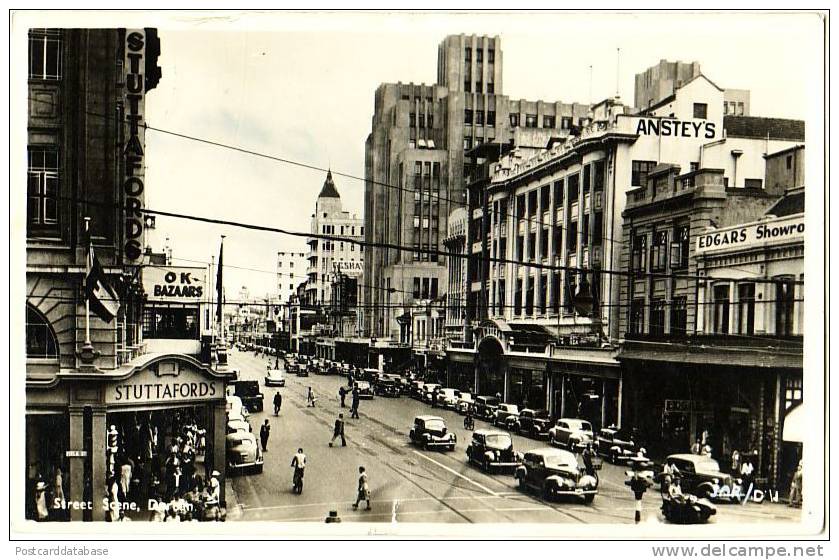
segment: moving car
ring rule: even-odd
[[[446,408],[455,408],[458,402],[457,391],[452,388],[443,388],[438,390],[437,399],[437,405]]]
[[[464,415],[469,407],[475,404],[475,402],[472,394],[468,392],[459,392],[458,397],[458,401],[456,407],[457,412]]]
[[[226,449],[226,457],[228,472],[233,471],[242,471],[251,469],[258,473],[263,472],[263,457],[255,435],[253,433],[232,427],[228,424],[228,432],[225,439]]]
[[[493,414],[493,424],[497,426],[506,426],[508,418],[516,419],[519,415],[519,410],[517,405],[505,403],[500,403]]]
[[[610,427],[601,429],[597,435],[594,444],[595,451],[600,455],[609,459],[611,462],[616,464],[636,454],[636,445],[631,436],[627,431],[615,426]]]
[[[588,504],[592,503],[598,491],[598,479],[585,473],[578,463],[575,455],[569,451],[552,448],[540,448],[524,453],[522,464],[514,471],[521,490],[531,489],[540,492],[543,498],[549,499],[561,496],[569,496],[581,498]]]
[[[478,396],[475,400],[475,416],[486,420],[491,421],[494,417],[494,413],[497,408],[499,403],[499,398],[492,396]]]
[[[496,469],[512,467],[518,467],[521,463],[521,456],[514,451],[512,439],[508,433],[489,429],[480,429],[473,432],[472,439],[466,451],[468,462],[478,465],[486,472]]]
[[[285,379],[283,376],[283,371],[279,369],[271,369],[269,368],[265,376],[264,381],[265,386],[277,386],[281,387],[285,386]]]
[[[251,412],[263,410],[263,406],[264,396],[260,389],[258,381],[252,380],[238,380],[233,382],[234,390],[234,395],[239,397],[246,408]]]
[[[442,447],[451,451],[454,451],[457,439],[454,433],[448,431],[444,420],[439,417],[427,415],[423,415],[415,417],[414,423],[409,432],[409,438],[411,442],[421,446],[425,449],[430,449],[436,447]]]
[[[566,418],[557,419],[555,426],[548,431],[549,439],[551,444],[564,446],[572,450],[581,448],[593,440],[593,433],[591,423],[585,420]]]
[[[284,368],[287,373],[298,373],[301,368],[300,364],[294,359],[289,359],[291,360],[286,360],[285,364],[285,368]]]
[[[440,389],[440,384],[434,383],[425,383],[423,387],[422,400],[424,402],[431,403],[434,397],[434,389]]]
[[[508,417],[507,422],[507,428],[520,434],[527,435],[532,438],[540,438],[548,436],[548,432],[551,426],[551,420],[548,411],[544,409],[532,409],[526,408],[521,410],[518,417]]]
[[[700,498],[705,498],[714,501],[726,501],[737,502],[749,490],[742,488],[742,479],[732,477],[732,475],[721,472],[718,462],[709,456],[689,454],[674,454],[666,457],[665,464],[677,470],[676,476],[680,479],[680,486],[683,493],[688,494],[694,494]],[[656,476],[656,482],[661,482],[661,473]]]
[[[370,399],[374,398],[373,391],[371,385],[368,381],[356,381],[354,385],[358,388],[359,398]]]

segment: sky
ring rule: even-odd
[[[751,115],[807,119],[812,113],[812,95],[821,85],[821,21],[812,14],[755,14],[637,13],[411,14],[323,13],[241,14],[227,12],[220,16],[190,14],[154,22],[160,30],[162,79],[145,101],[148,125],[356,176],[364,176],[364,143],[371,126],[375,87],[384,82],[435,83],[438,44],[447,34],[499,35],[503,53],[503,93],[515,98],[587,102],[618,94],[631,105],[635,75],[662,59],[700,62],[704,74],[723,88],[751,89]],[[146,134],[146,207],[306,232],[325,173],[151,131]],[[305,239],[160,217],[146,241],[159,251],[168,236],[176,264],[192,265],[218,255],[220,235],[225,235],[225,264],[262,271],[224,268],[227,299],[237,296],[242,285],[258,297],[275,291],[276,252],[306,250]],[[363,216],[363,181],[334,175],[346,211]]]

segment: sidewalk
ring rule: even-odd
[[[236,521],[242,518],[243,514],[242,504],[240,504],[238,497],[233,487],[233,484],[231,478],[225,476],[225,490],[226,512],[226,521]]]

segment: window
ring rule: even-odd
[[[494,63],[495,56],[494,55],[495,52],[494,49],[488,49],[487,54],[489,63]]]
[[[566,312],[573,313],[574,311],[574,298],[576,291],[576,273],[574,272],[566,271],[566,291],[564,300]]]
[[[517,278],[516,283],[516,288],[514,296],[514,314],[517,316],[521,315],[522,307],[522,280]]]
[[[486,125],[490,127],[494,127],[495,125],[495,120],[496,116],[495,111],[487,111],[486,116]],[[489,85],[492,86],[491,82]]]
[[[425,115],[421,113],[418,116],[418,127],[421,128],[425,128]]]
[[[418,277],[414,277],[413,280],[413,298],[416,299],[420,299],[421,291],[420,285],[421,279]]]
[[[540,291],[539,306],[539,310],[540,314],[545,315],[547,310],[548,296],[548,278],[547,274],[542,274],[541,277]]]
[[[649,334],[657,336],[661,336],[664,335],[665,329],[665,324],[664,326],[666,304],[664,299],[653,299],[651,305],[650,315]]]
[[[646,186],[647,182],[647,175],[656,165],[656,161],[646,161],[632,160],[632,169],[631,186]]]
[[[479,47],[476,51],[476,62],[480,63],[483,62],[483,49]]]
[[[428,114],[427,117],[427,128],[433,128],[433,114]]]
[[[527,277],[527,286],[525,308],[525,315],[532,315],[534,310],[534,299],[535,277]]]
[[[543,116],[543,128],[555,128],[555,116],[550,115],[547,115]]]
[[[564,180],[559,180],[554,183],[554,207],[557,208],[563,206],[564,190]]]
[[[467,62],[471,62],[472,56],[472,50],[470,47],[466,47],[465,50],[465,61]]]
[[[707,104],[703,103],[693,103],[693,118],[698,119],[707,119]]]
[[[755,283],[743,283],[738,285],[738,333],[748,335],[754,334],[755,304]]]
[[[633,235],[631,258],[631,266],[633,271],[638,272],[646,272],[647,239],[646,235],[637,233]]]
[[[488,82],[487,85],[487,93],[490,94],[494,94],[494,82]]]
[[[781,278],[776,281],[775,288],[775,308],[776,312],[775,323],[775,334],[781,336],[789,336],[794,334],[793,326],[793,322],[795,303],[795,286],[792,278]]]
[[[540,190],[540,208],[542,212],[547,211],[549,207],[550,203],[550,185],[543,185]]]
[[[603,190],[604,186],[605,172],[605,165],[603,160],[600,160],[594,163],[594,187],[595,191]]]
[[[409,127],[414,128],[416,125],[416,113],[411,112],[409,115]]]
[[[687,328],[687,302],[686,297],[677,297],[672,300],[670,315],[670,333],[674,335],[685,335]]]
[[[792,156],[786,156],[786,168],[787,170],[791,170],[792,168]]]
[[[524,260],[524,236],[522,235],[517,236],[517,241],[516,248],[517,252],[516,259],[519,260]]]
[[[467,80],[464,81],[464,91],[467,92],[471,92],[471,81],[467,79]]]
[[[528,192],[528,217],[532,217],[536,213],[537,199],[538,194],[536,190],[532,190]]]
[[[416,147],[416,140],[414,139],[410,139],[408,145],[409,148],[411,149],[415,149]]]
[[[536,114],[527,114],[526,116],[525,127],[528,128],[535,128],[537,127],[538,117]]]
[[[556,225],[553,229],[553,251],[555,255],[561,254],[562,248],[562,225]]]
[[[59,169],[59,159],[58,150],[53,147],[29,147],[28,152],[28,175],[27,179],[28,211],[28,226],[51,227],[58,225]]]
[[[509,116],[510,122],[510,126],[514,128],[518,126],[519,124],[519,115],[515,113],[511,113]]]
[[[29,32],[29,79],[52,80],[60,80],[62,76],[62,36],[60,30],[52,29],[34,29]]]
[[[744,187],[748,189],[762,189],[763,184],[762,179],[746,178],[744,181]]]
[[[585,246],[588,245],[589,239],[589,235],[590,215],[586,213],[583,217],[581,232],[581,246]]]
[[[565,130],[569,130],[571,128],[572,124],[572,118],[570,117],[562,117],[561,120],[561,129]]]
[[[481,81],[476,81],[476,86],[475,90],[477,93],[481,93],[483,90],[483,82]]]
[[[293,290],[294,288],[293,284],[289,284],[289,290]]]
[[[186,339],[197,340],[199,336],[199,330],[198,309],[184,304],[174,304],[147,302],[143,310],[143,338],[172,339]]]
[[[744,109],[744,102],[737,102],[737,114],[741,116],[745,114]]]
[[[695,162],[690,162],[690,172],[693,172],[698,170],[699,168],[699,162],[693,161]]]
[[[39,312],[27,304],[26,311],[26,330],[25,337],[27,358],[52,359],[58,359],[58,346],[56,336],[47,319]]]
[[[560,274],[558,271],[552,273],[551,284],[551,289],[552,309],[554,313],[558,313],[560,306],[560,293],[559,288]]]
[[[689,255],[689,225],[681,225],[676,227],[674,240],[671,244],[670,265],[671,269],[682,269],[687,268]]]
[[[478,125],[483,125],[484,123],[484,112],[483,110],[479,110],[475,112],[475,124]]]
[[[464,124],[472,124],[473,122],[473,113],[472,109],[465,109],[464,114]]]
[[[463,146],[464,146],[464,150],[468,150],[472,148],[472,138],[467,136],[468,137],[464,137]]]
[[[568,177],[568,199],[570,205],[578,201],[579,197],[579,174],[575,174]]]
[[[668,233],[665,231],[656,231],[653,235],[653,243],[651,249],[651,262],[653,271],[661,271],[666,269],[667,261],[667,253]]]
[[[631,334],[643,334],[644,328],[644,313],[645,299],[633,299],[630,309],[630,323],[629,328]]]
[[[500,279],[498,283],[497,302],[497,308],[496,310],[499,315],[503,314],[505,311],[505,295],[506,283],[504,279]]]
[[[729,330],[728,325],[729,325],[730,303],[729,284],[719,285],[713,287],[713,333],[718,334],[728,334]]]
[[[431,298],[437,298],[438,294],[438,279],[436,278],[431,278],[431,289],[430,294]]]
[[[567,253],[572,254],[576,253],[577,240],[578,222],[573,221],[569,223],[568,232],[566,240],[567,246]]]

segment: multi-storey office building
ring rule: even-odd
[[[411,304],[411,286],[417,282],[429,284],[433,297],[446,292],[445,260],[432,252],[443,249],[449,213],[466,202],[464,180],[471,168],[463,154],[475,146],[488,142],[506,141],[517,128],[547,129],[553,137],[564,137],[587,116],[588,107],[580,104],[547,103],[540,101],[512,100],[503,94],[501,45],[498,37],[456,35],[445,38],[438,48],[437,84],[385,83],[376,90],[372,130],[366,141],[365,225],[367,241],[409,247],[405,250],[371,246],[365,260],[364,306],[369,312],[364,323],[365,334],[398,340],[400,326],[396,320]]]
[[[480,393],[502,393],[507,400],[548,408],[556,417],[571,414],[584,416],[596,424],[621,421],[622,379],[616,357],[620,335],[623,232],[623,214],[629,190],[646,187],[653,190],[667,186],[650,180],[648,174],[660,171],[659,162],[671,163],[687,171],[680,181],[701,168],[721,168],[720,180],[734,188],[762,186],[765,168],[761,154],[791,146],[803,139],[803,123],[762,119],[723,116],[723,90],[701,75],[677,88],[673,96],[637,115],[613,99],[592,107],[592,121],[577,137],[519,161],[514,151],[500,160],[484,193],[485,216],[473,208],[472,220],[480,218],[481,225],[473,230],[487,233],[468,241],[488,246],[489,273],[481,283],[487,294],[487,320],[477,326],[474,339],[453,344],[449,351],[453,384],[472,384]],[[749,127],[762,128],[762,138],[742,132]],[[655,242],[663,247],[673,238],[661,236]],[[752,208],[754,217],[764,210]]]
[[[307,263],[306,252],[286,251],[277,251],[276,279],[277,285],[277,297],[282,304],[287,304],[296,293],[296,288],[299,283],[307,278],[306,271]]]
[[[151,263],[144,249],[144,135],[145,97],[157,84],[162,72],[157,65],[160,45],[155,29],[33,29],[29,31],[26,280],[26,357],[25,480],[27,517],[44,520],[102,520],[126,502],[136,502],[142,513],[151,494],[150,477],[174,436],[170,430],[172,415],[192,418],[207,431],[207,446],[202,459],[204,469],[225,471],[225,390],[231,375],[218,372],[210,364],[209,354],[200,343],[202,283],[197,281],[203,270],[168,269],[144,278],[142,267]],[[99,295],[105,311],[85,313],[85,282],[90,249],[103,270],[99,281],[110,285],[115,294]],[[125,486],[114,494],[114,477],[130,466]],[[116,506],[115,510],[102,507],[104,502]],[[144,309],[145,293],[151,303]],[[195,391],[177,389],[195,386]]]

